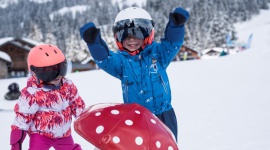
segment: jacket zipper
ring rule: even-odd
[[[126,85],[125,90],[125,96],[127,103],[129,101],[128,96],[128,87],[129,85],[127,80],[125,84]]]
[[[158,74],[162,82],[162,85],[166,93],[167,94],[168,94],[168,90],[164,81],[161,75],[159,74]]]

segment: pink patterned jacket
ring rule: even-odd
[[[34,76],[30,76],[27,82],[27,87],[22,89],[20,98],[14,108],[16,115],[15,119],[11,127],[13,131],[14,130],[19,129],[28,131],[29,134],[36,133],[43,135],[50,138],[60,138],[67,137],[71,134],[71,130],[72,116],[77,117],[81,114],[85,107],[85,103],[79,95],[76,87],[71,80],[64,78],[62,80],[63,85],[58,89],[47,89],[38,84],[36,79]]]

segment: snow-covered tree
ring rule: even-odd
[[[44,39],[44,43],[48,44],[57,45],[56,38],[53,34],[49,32],[50,33],[46,33],[44,37],[45,41]]]
[[[36,24],[32,24],[31,30],[27,37],[27,38],[40,42],[42,42],[43,38],[43,35],[40,29]]]
[[[233,30],[233,28],[232,24],[228,21],[229,19],[227,14],[223,12],[220,11],[215,14],[213,20],[209,22],[211,27],[210,29],[209,27],[210,39],[208,39],[208,46],[215,47],[215,46],[220,47],[224,44],[225,44],[226,35]]]
[[[66,56],[67,60],[74,62],[80,62],[86,58],[86,57],[90,55],[89,54],[88,49],[87,49],[82,45],[86,45],[87,44],[80,42],[82,41],[77,39],[79,38],[74,35],[71,35],[71,36],[65,39],[66,47]]]
[[[0,7],[0,23],[0,38],[8,36],[19,37],[26,37],[41,42],[54,44],[64,51],[69,49],[71,39],[75,40],[77,44],[82,42],[81,38],[79,35],[79,28],[86,23],[92,21],[99,27],[109,27],[103,29],[102,36],[108,44],[110,48],[114,49],[115,44],[110,27],[113,24],[116,14],[123,8],[129,7],[130,3],[126,0],[123,0],[113,3],[109,0],[85,0],[75,1],[65,0],[47,1],[44,3],[39,3],[35,1],[21,0],[4,8]],[[186,28],[185,43],[190,47],[198,50],[206,48],[213,45],[217,46],[221,44],[223,39],[221,38],[228,32],[235,33],[235,32],[231,25],[236,22],[248,20],[254,15],[258,14],[261,9],[269,9],[269,0],[191,0],[171,0],[167,1],[161,0],[147,0],[145,6],[141,6],[146,9],[152,17],[155,23],[155,40],[158,41],[163,37],[165,28],[169,18],[169,12],[178,7],[182,7],[188,9],[190,13],[190,17],[185,27]],[[74,12],[68,11],[62,14],[57,13],[65,7],[72,7],[75,6],[87,6],[85,10],[76,11],[74,16]],[[82,51],[87,48],[85,45],[80,48]],[[79,58],[71,58],[74,60],[79,60]],[[79,56],[77,54],[72,56],[73,57]],[[228,20],[227,22],[223,19]]]

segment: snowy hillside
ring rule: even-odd
[[[235,25],[239,33],[239,40],[244,39],[252,32],[254,36],[251,48],[238,54],[225,56],[217,59],[180,62],[173,62],[168,69],[172,90],[172,100],[178,120],[179,128],[179,146],[181,150],[270,150],[270,118],[269,120],[270,112],[270,71],[269,67],[270,63],[270,11],[261,11],[261,14],[248,22]],[[107,102],[122,102],[120,83],[118,80],[108,75],[101,70],[70,74],[66,77],[71,78],[77,86],[80,94],[88,106],[98,103]],[[5,110],[0,111],[0,121],[1,135],[0,137],[1,149],[9,149],[9,138],[10,126],[13,120],[14,115],[12,111],[14,105],[16,101],[11,102],[4,100],[4,95],[7,91],[7,86],[13,82],[17,82],[21,88],[25,86],[26,82],[26,78],[0,80],[0,108]],[[80,143],[83,149],[92,150],[93,146],[78,135],[73,130],[73,135],[75,142]],[[23,147],[24,150],[28,149],[29,138],[26,138]]]

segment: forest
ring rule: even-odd
[[[127,2],[129,0],[120,0],[112,2],[111,0],[78,0],[74,1],[66,0],[49,0],[42,2],[37,2],[33,0],[19,0],[16,2],[11,2],[5,7],[0,7],[0,38],[10,37],[21,38],[28,38],[39,42],[55,44],[64,51],[68,59],[74,62],[79,62],[90,55],[86,46],[80,37],[79,30],[81,26],[88,22],[93,22],[102,30],[102,37],[106,42],[110,49],[116,50],[115,41],[112,32],[112,27],[115,17],[119,11],[125,8],[130,7]],[[249,20],[253,16],[259,14],[261,9],[269,9],[269,5],[270,0],[180,0],[145,0],[145,3],[142,7],[150,13],[155,23],[155,40],[158,41],[162,38],[168,20],[169,12],[173,11],[175,7],[182,7],[186,9],[190,12],[190,18],[185,26],[186,32],[184,44],[198,51],[212,47],[224,45],[226,36],[231,33],[234,40],[237,39],[233,25],[234,23]],[[139,6],[136,4],[132,4],[131,6]]]

